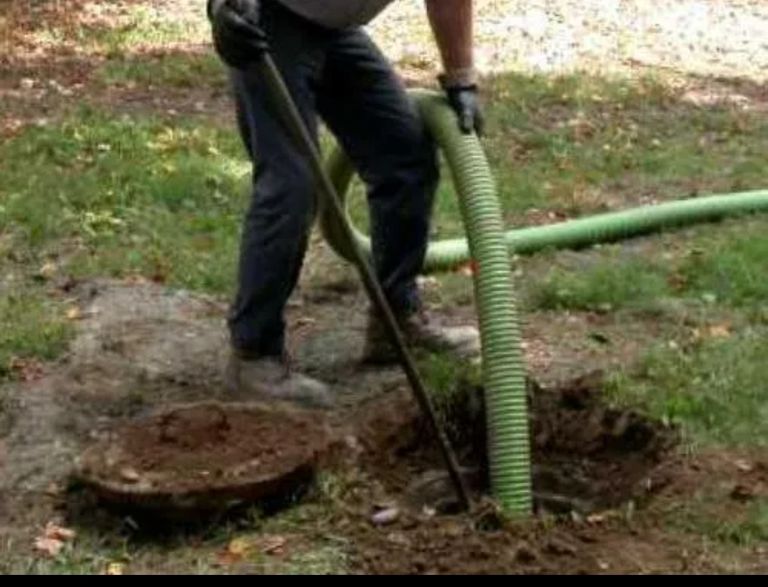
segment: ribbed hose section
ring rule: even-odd
[[[444,154],[458,190],[462,216],[468,236],[468,246],[476,265],[474,283],[482,346],[483,376],[486,395],[489,460],[492,492],[504,511],[512,515],[528,515],[532,508],[530,445],[524,359],[521,350],[521,337],[513,286],[510,259],[505,241],[502,213],[492,175],[480,142],[475,135],[464,135],[459,131],[455,115],[442,97],[431,92],[414,92],[422,116]],[[328,172],[340,195],[346,195],[353,174],[352,169],[342,152],[336,151],[328,162]],[[320,223],[326,238],[340,256],[350,259],[351,253],[344,248],[338,225],[332,215],[325,214],[320,201]],[[454,253],[449,255],[432,247],[429,261],[432,269],[442,266],[448,267],[462,260]],[[359,244],[370,252],[370,239],[356,231]],[[468,251],[462,254],[466,261]]]
[[[492,493],[505,511],[511,514],[529,514],[532,507],[530,445],[524,359],[521,350],[521,337],[509,255],[505,241],[502,213],[492,175],[479,140],[475,135],[464,135],[459,131],[454,114],[441,97],[426,93],[419,96],[421,114],[443,151],[458,189],[461,212],[468,237],[470,253],[476,267],[474,283],[482,346],[483,376],[486,393],[488,441]]]
[[[493,495],[508,514],[527,515],[532,507],[530,444],[524,361],[521,350],[521,337],[511,273],[511,263],[506,243],[501,211],[492,174],[477,136],[462,135],[457,126],[455,116],[441,96],[428,92],[415,92],[422,116],[444,154],[458,190],[462,216],[468,237],[463,249],[444,250],[440,245],[430,245],[429,265],[432,270],[457,264],[468,260],[470,250],[476,266],[474,278],[476,302],[482,343],[483,376],[486,393],[489,462]],[[342,152],[336,151],[328,162],[328,171],[340,194],[346,194],[353,175],[352,169]],[[328,241],[337,253],[346,258],[350,255],[341,244],[345,239],[337,238],[338,228],[332,216],[324,214],[321,202],[320,215],[322,229]],[[357,231],[359,244],[370,251],[369,239]]]
[[[508,249],[518,255],[532,254],[547,249],[574,249],[633,237],[675,227],[716,220],[735,215],[768,211],[768,190],[754,191],[715,195],[655,204],[622,211],[606,213],[547,225],[510,230],[505,233],[505,239]],[[429,273],[454,268],[467,262],[470,256],[467,240],[462,238],[444,240],[430,243],[423,271]],[[353,169],[342,151],[338,150],[333,153],[328,163],[332,178],[342,197],[346,195],[353,176]],[[327,215],[321,215],[322,228],[329,243],[340,256],[350,260],[350,254],[340,244],[344,240],[335,236],[337,229],[332,219]],[[370,249],[369,238],[355,230],[359,242],[366,251]]]

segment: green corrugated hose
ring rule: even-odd
[[[523,360],[518,314],[511,273],[510,254],[529,254],[545,249],[577,248],[631,237],[675,226],[714,220],[730,215],[768,210],[768,190],[719,195],[665,203],[543,226],[504,231],[501,212],[491,171],[477,137],[464,135],[458,130],[453,113],[440,95],[425,91],[414,91],[420,112],[444,154],[458,192],[467,239],[453,239],[430,243],[424,268],[425,272],[444,270],[475,260],[474,281],[482,343],[483,372],[487,401],[487,420],[492,491],[506,512],[526,515],[531,509],[530,449]],[[342,198],[347,194],[354,172],[344,153],[337,149],[328,161],[328,172]],[[330,245],[340,256],[351,260],[353,256],[344,243],[343,232],[333,214],[326,214],[321,200],[320,211],[321,228]],[[357,243],[365,250],[370,251],[370,239],[356,230]]]
[[[768,211],[768,190],[749,191],[706,196],[651,205],[540,226],[508,230],[503,234],[509,252],[519,255],[526,255],[546,250],[573,249],[635,237],[669,228],[716,220],[729,216],[764,211]],[[458,143],[456,159],[474,159],[481,145],[464,143],[459,132],[452,129],[447,115],[448,106],[435,94],[424,91],[413,91],[420,109],[428,122],[442,149],[447,150],[449,144]],[[473,258],[467,239],[456,238],[430,242],[423,270],[426,273],[444,271],[463,265]],[[336,149],[327,162],[329,173],[340,195],[346,198],[354,173],[353,168],[343,151]],[[351,254],[343,244],[337,224],[330,215],[321,214],[320,221],[324,235],[335,252],[347,260],[351,259]],[[364,250],[370,251],[370,242],[367,236],[355,229],[358,242]],[[460,199],[475,197],[465,185],[456,183]],[[439,110],[445,111],[445,116],[436,115]],[[449,160],[449,168],[457,164]],[[484,173],[490,173],[485,165]]]

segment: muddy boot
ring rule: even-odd
[[[226,384],[230,392],[249,400],[274,401],[286,401],[310,408],[331,408],[333,404],[331,394],[327,385],[318,380],[290,371],[287,362],[274,357],[247,358],[233,352],[230,356],[225,375]]]
[[[478,330],[471,326],[444,326],[439,323],[436,318],[425,311],[421,311],[397,318],[409,346],[417,347],[434,352],[447,352],[452,353],[462,358],[469,358],[480,353],[480,338]],[[397,354],[389,339],[386,329],[382,321],[377,318],[375,314],[370,313],[363,362],[378,364],[393,363],[397,361]]]

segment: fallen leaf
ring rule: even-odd
[[[113,562],[108,565],[105,572],[105,575],[112,576],[120,576],[124,575],[125,565],[122,563]]]
[[[126,467],[120,470],[120,475],[123,480],[130,483],[135,483],[139,481],[141,477],[139,473],[134,469],[130,467]]]
[[[586,522],[590,524],[600,524],[606,521],[606,514],[591,514],[586,517]]]
[[[755,492],[753,488],[741,484],[737,484],[732,490],[730,494],[731,499],[742,503],[750,501],[755,499]]]
[[[49,556],[54,557],[60,553],[66,542],[72,541],[76,536],[75,531],[58,525],[50,521],[46,526],[42,535],[35,539],[34,546],[36,550]]]
[[[216,556],[216,561],[214,564],[217,566],[224,567],[233,565],[241,562],[243,557],[239,555],[234,555],[225,550],[226,551],[219,552]]]
[[[13,373],[15,379],[24,382],[29,382],[41,379],[44,375],[44,365],[35,359],[27,358],[13,357],[10,361],[8,367],[10,372]]]
[[[241,562],[247,553],[251,551],[253,547],[252,541],[246,538],[239,537],[231,540],[224,551],[219,552],[216,556],[217,564],[220,566],[230,566]]]
[[[277,535],[273,536],[265,536],[260,542],[260,551],[265,554],[274,554],[276,555],[281,554],[283,549],[287,542],[287,539],[282,536]]]
[[[253,543],[249,539],[243,538],[236,538],[231,540],[227,548],[227,553],[236,557],[242,557],[248,552],[253,549]]]
[[[56,557],[61,551],[64,546],[64,542],[56,539],[43,537],[38,537],[35,541],[34,545],[36,550],[52,557]]]
[[[76,532],[73,530],[59,526],[52,522],[50,522],[46,525],[45,532],[45,537],[65,541],[72,541],[76,536]]]
[[[315,325],[318,322],[313,318],[305,316],[297,319],[294,325],[298,328]]]
[[[239,563],[252,552],[258,552],[263,554],[279,556],[283,554],[284,547],[287,543],[287,539],[279,535],[265,535],[257,538],[249,537],[240,537],[232,539],[225,550],[217,555],[217,563],[222,566],[227,566]]]
[[[55,273],[57,267],[55,263],[49,262],[45,262],[38,271],[38,276],[42,279],[47,280],[51,278]]]
[[[400,510],[395,507],[390,507],[374,513],[371,517],[371,522],[377,526],[385,526],[394,523],[400,516]]]
[[[58,496],[63,492],[62,487],[54,482],[49,484],[45,491],[45,495],[53,497]]]
[[[477,273],[479,268],[478,264],[474,259],[472,261],[465,263],[460,266],[456,268],[455,272],[468,277],[471,277]]]
[[[730,325],[726,323],[721,324],[710,326],[707,331],[710,338],[717,338],[721,339],[725,338],[729,338],[731,335]]]
[[[548,541],[544,547],[545,551],[551,554],[559,556],[563,556],[567,555],[572,556],[577,553],[576,547],[564,540],[554,537]]]

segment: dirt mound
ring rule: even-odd
[[[327,449],[330,439],[328,427],[318,414],[254,405],[210,402],[181,407],[128,424],[109,433],[107,437],[87,450],[81,459],[78,476],[99,494],[111,501],[156,507],[215,509],[240,500],[256,500],[292,492],[298,484],[312,476],[319,458]]]

